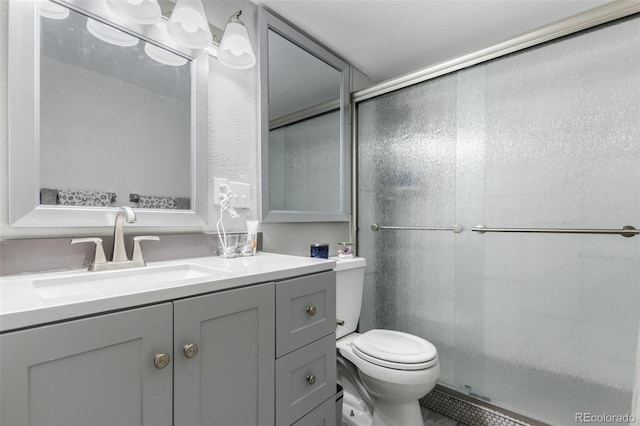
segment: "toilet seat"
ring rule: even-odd
[[[363,360],[382,367],[410,371],[427,369],[438,363],[437,351],[433,344],[422,338],[406,333],[390,330],[371,330],[354,339],[352,345],[353,353]]]

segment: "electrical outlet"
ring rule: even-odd
[[[237,182],[229,182],[229,186],[230,190],[236,194],[237,196],[232,199],[230,205],[235,208],[250,208],[250,184],[243,183]]]
[[[223,195],[227,192],[228,179],[222,178],[214,178],[213,202],[214,205],[219,205]]]

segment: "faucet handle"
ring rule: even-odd
[[[135,236],[134,239],[134,246],[132,258],[132,262],[141,262],[144,266],[144,260],[142,254],[140,243],[142,241],[159,241],[160,238],[157,236]]]
[[[91,237],[89,238],[79,238],[71,240],[70,244],[87,243],[93,243],[96,245],[94,259],[88,270],[92,270],[93,266],[97,264],[103,264],[107,263],[106,257],[105,255],[101,238]]]

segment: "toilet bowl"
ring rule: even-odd
[[[360,312],[365,261],[361,258],[337,260],[336,274],[337,278],[337,316],[340,324],[337,329],[337,363],[338,381],[344,389],[343,414],[343,421],[347,424],[355,426],[423,426],[419,399],[428,393],[435,385],[440,373],[440,367],[436,348],[430,342],[417,336],[397,331],[376,329],[360,334],[355,332]]]
[[[439,376],[440,370],[436,348],[426,340],[409,334],[388,330],[372,330],[363,334],[351,333],[337,341],[338,357],[338,378],[345,390],[345,398],[343,408],[343,418],[346,423],[356,426],[373,425],[419,426],[423,424],[419,403],[419,399],[428,393],[434,387]]]

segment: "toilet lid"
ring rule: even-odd
[[[353,345],[354,353],[360,357],[375,364],[386,367],[407,370],[425,369],[434,365],[437,361],[437,351],[434,345],[422,338],[406,333],[390,330],[371,330],[361,335],[353,341]]]

